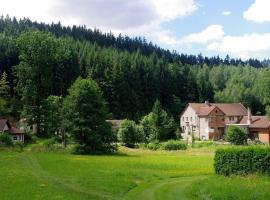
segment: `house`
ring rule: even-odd
[[[248,115],[243,117],[239,124],[234,124],[244,129],[248,135],[250,139],[256,139],[266,144],[270,144],[270,122],[267,116],[251,116],[250,112],[249,111]]]
[[[247,116],[247,109],[240,103],[210,103],[206,101],[205,103],[189,103],[181,114],[180,117],[180,124],[183,133],[183,137],[186,138],[191,132],[194,136],[204,140],[210,140],[208,139],[218,140],[223,138],[225,131],[226,125],[231,124],[238,124],[242,120],[244,116]]]
[[[112,127],[112,131],[115,132],[117,132],[120,127],[122,122],[124,121],[122,120],[106,120],[106,122],[111,123]]]
[[[10,120],[5,119],[1,119],[0,117],[0,134],[9,134],[10,136],[14,143],[15,142],[20,142],[24,143],[24,135],[23,131],[20,130],[20,129],[13,127],[12,126],[9,121]]]

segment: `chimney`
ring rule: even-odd
[[[208,100],[206,100],[205,103],[206,105],[210,106],[210,104]]]
[[[248,113],[247,120],[247,124],[250,125],[252,120],[251,115],[251,111],[249,107],[248,109]]]

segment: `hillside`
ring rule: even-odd
[[[44,96],[55,95],[66,96],[67,90],[77,77],[90,77],[97,81],[107,102],[113,119],[128,118],[138,120],[143,115],[150,111],[155,100],[159,99],[162,103],[163,107],[177,118],[180,111],[187,102],[202,102],[206,100],[218,102],[241,102],[246,106],[251,107],[253,113],[263,113],[270,100],[269,92],[270,71],[268,67],[268,61],[259,61],[255,59],[244,61],[227,57],[223,59],[216,57],[209,58],[201,56],[180,54],[163,49],[141,38],[131,38],[119,35],[117,37],[110,33],[103,33],[98,30],[92,30],[77,26],[71,27],[65,27],[60,24],[46,24],[33,22],[28,19],[19,20],[1,17],[0,22],[0,72],[2,79],[0,90],[1,98],[5,94],[11,104],[9,113],[16,116],[22,108],[25,100],[21,101],[21,94],[17,92],[18,84],[16,77],[16,71],[14,67],[20,63],[20,56],[24,47],[18,45],[18,41],[22,38],[23,34],[36,31],[47,34],[43,36],[61,45],[62,49],[59,48],[59,56],[53,62],[51,57],[44,55],[44,63],[51,63],[52,70],[45,82]],[[31,49],[38,48],[32,41],[24,44]],[[8,85],[7,94],[2,89],[5,81]],[[40,53],[44,50],[41,46]],[[31,75],[26,73],[26,78]]]

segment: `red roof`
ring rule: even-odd
[[[23,134],[22,130],[21,130],[17,128],[11,127],[13,128],[11,128],[7,131],[12,135],[18,135]]]
[[[220,109],[226,116],[243,116],[247,115],[247,109],[240,103],[211,103],[207,104],[203,103],[189,103],[188,105],[192,107],[198,115],[207,115],[216,107]]]
[[[251,128],[269,128],[270,126],[270,121],[267,116],[251,116],[251,124],[248,126]],[[248,116],[244,116],[242,120],[241,119],[240,124],[247,124],[248,122],[247,123]]]
[[[200,107],[197,113],[198,115],[203,116],[209,115],[211,112],[213,110],[217,107],[213,105],[209,106],[206,106]]]
[[[9,129],[5,131],[12,135],[16,135],[23,134],[23,131],[17,128],[13,127],[12,128],[8,120],[6,119],[0,119],[0,131],[4,131],[5,126],[7,125]]]

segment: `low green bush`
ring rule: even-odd
[[[44,141],[43,145],[45,146],[43,147],[50,148],[57,143],[56,139],[54,138],[49,138],[51,139],[46,139],[48,140]]]
[[[158,141],[154,141],[152,142],[147,144],[146,147],[148,149],[156,151],[156,150],[160,149],[161,145]]]
[[[233,144],[238,145],[243,145],[247,143],[247,139],[248,139],[247,135],[243,129],[238,127],[239,126],[231,125],[227,128],[225,136],[225,140]]]
[[[0,146],[1,144],[7,146],[12,146],[13,144],[11,137],[7,134],[5,133],[0,133]]]
[[[127,147],[134,148],[136,144],[142,141],[142,137],[140,133],[139,129],[134,121],[125,119],[127,120],[122,121],[124,122],[122,122],[118,131],[118,138],[119,140],[122,144],[123,145]]]
[[[254,147],[234,147],[223,149],[218,149],[215,154],[214,162],[214,166],[216,174],[226,175],[227,176],[233,174],[244,175],[252,173],[258,173],[270,175],[270,148],[268,147],[252,146]]]
[[[171,151],[172,150],[183,150],[187,149],[187,144],[181,141],[174,140],[170,140],[166,142],[161,145],[161,147],[163,150],[167,150]]]

